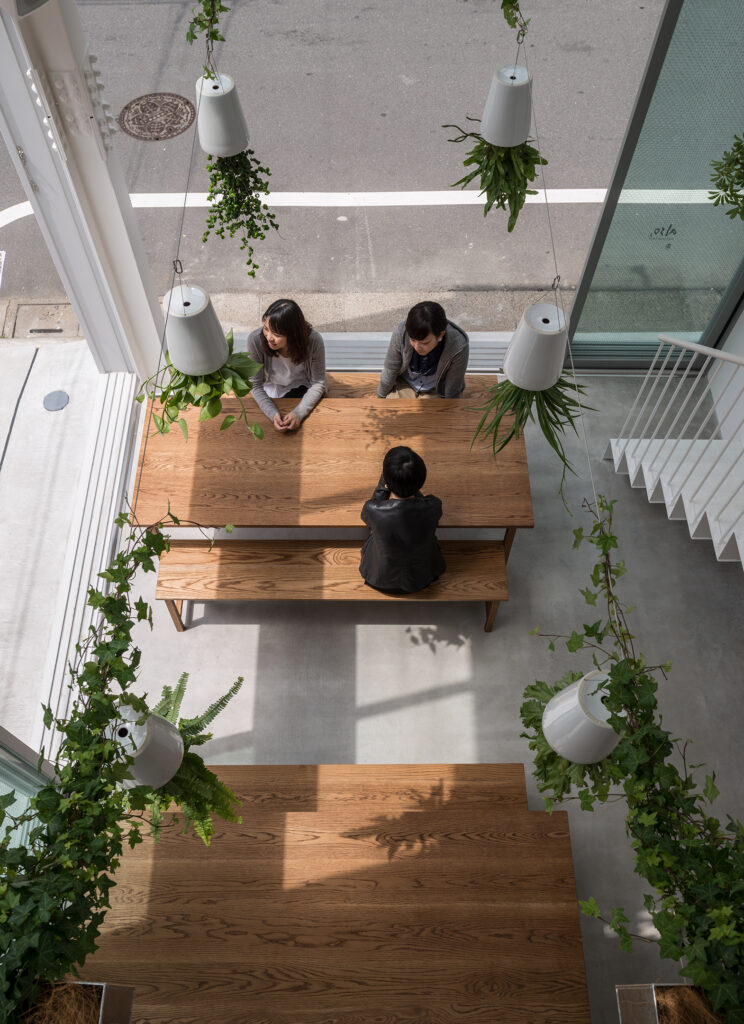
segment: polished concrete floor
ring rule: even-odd
[[[519,707],[524,686],[535,679],[556,680],[568,667],[591,668],[586,659],[559,647],[553,654],[531,628],[564,633],[585,622],[588,610],[578,590],[586,585],[593,549],[572,550],[574,528],[588,522],[580,503],[593,492],[582,438],[568,439],[577,474],[565,486],[572,517],[558,499],[559,463],[534,429],[527,437],[536,527],[518,534],[509,563],[510,600],[500,608],[493,633],[484,634],[480,605],[210,604],[191,608],[191,628],[178,635],[163,606],[154,607],[154,631],[139,627],[137,637],[143,651],[139,688],[154,695],[186,670],[191,678],[184,714],[203,708],[241,674],[246,682],[229,710],[214,724],[214,739],[203,751],[212,763],[412,763],[525,762],[533,810],[542,806],[529,777],[529,750],[520,734]],[[740,736],[744,722],[740,692],[744,645],[741,565],[716,563],[710,542],[690,540],[686,522],[668,522],[663,506],[649,505],[644,492],[634,490],[601,459],[607,440],[620,425],[639,381],[631,376],[587,376],[588,403],[598,409],[585,417],[595,490],[617,499],[616,527],[627,568],[620,593],[635,607],[630,622],[649,663],[673,661],[671,676],[659,688],[665,723],[676,735],[693,739],[692,759],[717,772],[719,812],[743,816]],[[634,876],[621,805],[606,806],[589,815],[570,802],[573,853],[579,898],[595,897],[604,908],[623,905],[636,931],[649,930],[642,904],[643,882]],[[615,983],[676,979],[675,965],[658,959],[655,946],[639,943],[631,955],[620,952],[617,940],[598,921],[582,921],[593,1024],[616,1023]],[[4,708],[28,704],[22,693],[6,693]],[[154,596],[154,577],[141,579],[143,596]]]

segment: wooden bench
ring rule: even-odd
[[[327,379],[329,387],[328,398],[366,398],[376,396],[377,388],[380,377],[379,373],[348,371],[342,372],[327,372]],[[496,383],[498,379],[496,374],[485,374],[466,375],[466,387],[462,396],[462,400],[482,402],[488,397],[488,389]]]
[[[447,565],[446,573],[426,589],[410,595],[386,595],[366,586],[359,572],[361,541],[330,541],[294,540],[218,541],[211,548],[206,541],[171,541],[170,550],[161,554],[155,596],[165,601],[177,630],[183,631],[182,601],[243,600],[332,600],[426,602],[485,601],[485,631],[490,633],[500,601],[508,600],[505,543],[497,541],[442,541],[441,546]]]

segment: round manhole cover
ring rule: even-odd
[[[170,93],[155,93],[139,97],[129,102],[122,110],[118,118],[118,124],[125,133],[138,140],[157,141],[173,138],[184,132],[193,124],[195,117],[195,106],[183,96]]]

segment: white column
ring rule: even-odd
[[[110,146],[113,120],[103,100],[99,73],[88,49],[74,0],[0,0],[0,129],[63,284],[101,372],[128,371],[146,378],[157,368],[163,324],[155,287],[118,159]]]

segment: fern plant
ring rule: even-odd
[[[149,791],[146,803],[152,833],[156,839],[160,836],[165,814],[173,801],[183,816],[181,832],[186,833],[192,829],[208,846],[214,829],[211,815],[215,814],[226,821],[241,822],[235,811],[239,798],[208,769],[201,758],[191,752],[189,748],[201,745],[212,738],[212,734],[206,731],[207,727],[226,707],[242,686],[243,677],[239,677],[229,690],[199,715],[192,718],[180,718],[180,710],[188,680],[188,673],[184,672],[175,687],[164,686],[160,701],[151,711],[164,717],[178,728],[184,744],[184,757],[180,767],[171,781],[156,791]],[[179,816],[175,813],[171,819],[173,824],[180,824]]]
[[[562,498],[566,471],[575,472],[566,455],[562,439],[563,432],[569,427],[577,434],[576,421],[582,409],[593,409],[581,403],[579,397],[584,395],[586,386],[576,383],[564,374],[556,384],[546,390],[534,392],[523,389],[504,378],[489,388],[491,396],[485,404],[479,408],[483,413],[473,438],[474,444],[479,435],[490,436],[494,455],[501,451],[512,439],[519,438],[528,421],[537,422],[550,446],[557,454],[564,466],[559,491]],[[501,428],[505,418],[507,429],[502,433]]]
[[[461,134],[447,141],[459,143],[471,138],[475,143],[463,162],[466,168],[472,166],[472,170],[449,187],[464,189],[471,181],[480,176],[481,195],[485,193],[487,200],[484,207],[485,217],[495,205],[498,209],[509,210],[507,230],[512,232],[528,195],[537,195],[536,190],[529,188],[529,183],[535,180],[538,166],[547,165],[548,161],[527,141],[514,147],[498,147],[486,141],[480,133],[467,131],[454,124],[448,124],[441,127],[455,129]],[[479,119],[467,117],[469,121],[480,123]]]

